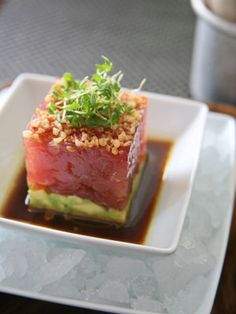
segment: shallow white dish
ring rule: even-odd
[[[151,93],[144,93],[149,97],[150,101],[148,116],[148,135],[160,139],[166,139],[174,142],[174,146],[165,170],[160,197],[149,228],[145,243],[141,245],[104,239],[70,233],[17,221],[0,217],[0,223],[48,235],[72,240],[81,243],[145,252],[156,253],[171,253],[176,249],[183,225],[192,188],[194,177],[198,162],[202,139],[207,113],[207,106],[201,103],[185,99]],[[23,155],[22,140],[21,141],[22,132],[38,104],[41,102],[55,78],[36,74],[22,74],[15,80],[3,105],[0,109],[0,207],[10,186]]]

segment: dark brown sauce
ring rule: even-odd
[[[27,195],[26,173],[23,166],[18,175],[4,207],[0,212],[3,217],[32,224],[69,232],[103,238],[140,244],[144,242],[160,193],[163,173],[170,154],[172,146],[172,142],[153,140],[148,140],[148,157],[139,187],[132,203],[129,218],[125,226],[117,228],[111,225],[107,225],[93,222],[85,222],[76,220],[65,220],[63,216],[55,216],[53,220],[45,221],[43,213],[30,212],[25,204],[25,199]]]

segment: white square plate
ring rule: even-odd
[[[100,245],[106,247],[118,248],[151,253],[171,253],[176,249],[184,221],[196,171],[207,113],[207,106],[199,102],[151,93],[141,92],[149,97],[148,125],[148,135],[160,139],[174,141],[172,152],[165,169],[161,192],[144,244],[140,245],[75,234],[38,226],[0,217],[0,222],[9,226],[22,228],[29,231],[35,231],[55,237],[59,237],[82,243]],[[36,74],[22,74],[15,80],[3,105],[0,109],[0,208],[10,187],[10,182],[15,179],[15,174],[23,157],[22,132],[38,104],[41,102],[55,78]]]

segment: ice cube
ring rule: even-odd
[[[191,314],[195,313],[200,304],[202,299],[205,294],[207,285],[207,281],[208,282],[206,278],[202,276],[197,276],[199,277],[194,278],[194,280],[189,283],[184,290],[179,291],[175,299],[173,299],[173,303],[167,305],[168,313],[171,314],[184,313]]]
[[[148,270],[145,264],[142,260],[138,260],[133,258],[121,257],[113,257],[108,264],[106,269],[105,272],[110,279],[112,280],[116,280],[125,281],[130,280],[130,279],[140,275],[140,273],[144,273]]]
[[[8,254],[7,263],[8,265],[11,264],[13,268],[13,270],[12,274],[18,278],[21,278],[26,274],[28,265],[26,257],[18,252],[12,252],[9,256]]]
[[[22,243],[16,244],[16,242],[10,241],[12,240],[6,241],[5,240],[0,243],[0,254],[1,258],[0,262],[5,271],[7,277],[14,275],[18,278],[19,278],[23,277],[26,272],[27,266],[27,260],[24,254]]]
[[[207,259],[208,254],[206,246],[204,243],[200,241],[199,237],[197,237],[189,231],[187,230],[182,234],[179,245],[175,253],[174,260],[175,264],[183,267],[184,265],[189,264],[192,262],[198,262],[203,263],[208,260]]]
[[[43,287],[42,286],[42,291],[45,295],[46,294],[63,297],[72,298],[77,298],[79,294],[79,292],[77,288],[70,282],[68,280],[64,280],[60,279],[59,280]]]
[[[39,269],[38,274],[38,280],[40,280],[42,286],[44,286],[57,280],[61,278],[71,270],[75,265],[79,264],[85,253],[83,250],[74,249],[70,248],[61,248],[59,253],[53,257],[53,259],[47,263],[44,264],[44,267]]]
[[[154,261],[152,266],[155,276],[156,279],[159,285],[160,286],[161,286],[163,282],[167,281],[167,280],[171,282],[175,276],[176,272],[176,271],[174,263],[174,256],[172,255],[168,255],[170,256],[164,256]]]
[[[92,278],[87,279],[85,285],[87,290],[96,292],[101,285],[104,285],[105,281],[106,283],[107,277],[105,274],[98,274]]]
[[[157,281],[154,277],[152,273],[143,273],[145,274],[141,274],[137,277],[133,279],[130,283],[130,288],[132,292],[135,297],[144,296],[155,297],[157,294],[158,289],[158,285]]]
[[[229,202],[228,201],[228,195],[230,188],[231,187],[228,187],[228,191],[225,191],[221,189],[221,191],[218,190],[218,193],[212,197],[212,201],[208,195],[209,200],[208,198],[207,202],[208,206],[205,207],[207,213],[209,214],[210,218],[211,226],[216,229],[221,226],[225,218],[226,217],[225,212],[230,206]]]
[[[102,254],[98,252],[99,253],[95,255],[95,259],[97,267],[97,270],[100,271],[104,271],[106,269],[107,265],[110,261],[111,260],[111,256],[107,254]]]
[[[6,274],[4,269],[0,264],[0,282],[6,278]]]
[[[10,240],[9,242],[7,241],[3,241],[0,246],[1,254],[2,258],[1,259],[1,264],[3,269],[4,269],[6,277],[10,277],[14,275],[18,278],[19,278],[23,277],[26,272],[27,265],[27,261],[25,256],[22,254],[21,245],[15,246],[17,245]]]
[[[86,278],[84,274],[80,272],[78,265],[74,267],[67,273],[56,281],[42,287],[42,292],[45,293],[52,295],[56,295],[64,297],[73,298],[78,298],[80,294],[80,291],[85,288],[86,280]]]
[[[100,303],[104,303],[104,300],[100,301],[102,300],[100,299],[95,296],[95,292],[90,290],[82,289],[84,290],[80,291],[79,298],[82,300],[91,302],[96,303],[97,301],[100,305]],[[111,302],[112,304],[112,301]]]
[[[108,280],[100,289],[98,293],[98,297],[105,300],[111,301],[116,303],[129,304],[129,294],[126,286],[122,283],[118,281],[116,281]]]
[[[161,302],[157,300],[153,300],[151,297],[147,296],[140,296],[135,299],[132,299],[131,302],[131,307],[136,310],[139,311],[145,311],[155,313],[161,313],[165,312],[165,308]]]
[[[40,291],[44,287],[52,283],[57,281],[67,274],[78,264],[79,264],[85,253],[83,250],[68,248],[60,248],[60,251],[56,250],[58,254],[52,254],[53,258],[48,261],[45,252],[32,251],[32,256],[28,258],[29,267],[27,272],[25,276],[21,280],[18,284],[19,287],[29,289],[35,291]]]
[[[100,265],[99,265],[95,262],[94,255],[87,253],[83,259],[82,259],[80,264],[79,267],[80,271],[87,277],[85,278],[91,278],[95,276],[98,270],[98,267],[100,270]]]
[[[189,224],[188,229],[191,234],[201,239],[207,239],[212,236],[214,229],[211,223],[211,218],[209,214],[206,210],[205,207],[206,207],[205,203],[201,203],[203,204],[192,204],[192,209],[191,214],[189,217]]]

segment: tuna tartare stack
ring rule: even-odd
[[[53,85],[48,94],[36,110],[23,135],[24,139],[29,201],[29,206],[57,213],[68,214],[75,217],[121,224],[126,222],[131,202],[139,181],[146,155],[146,142],[145,133],[147,98],[134,92],[120,91],[120,81],[123,75],[120,71],[112,76],[108,75],[112,68],[112,64],[109,59],[104,57],[104,64],[96,64],[96,72],[91,78],[85,77],[82,81],[75,80],[72,74],[67,73]]]

